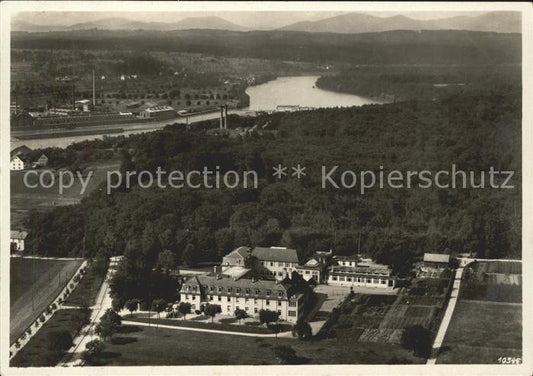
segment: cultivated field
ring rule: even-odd
[[[10,343],[20,336],[24,331],[42,312],[52,301],[74,274],[77,269],[81,264],[82,260],[49,260],[26,258],[11,258],[10,265]]]
[[[447,364],[496,364],[499,357],[521,357],[522,337],[522,325],[521,304],[513,304],[505,303],[459,300],[455,310],[436,363]]]
[[[522,303],[522,266],[520,262],[474,262],[467,267],[464,272],[460,295],[462,299],[502,302]]]
[[[435,329],[440,318],[439,312],[442,310],[445,299],[446,287],[450,280],[444,279],[426,279],[414,281],[410,288],[403,289],[399,296],[385,296],[356,294],[345,302],[340,310],[338,320],[328,331],[335,331],[335,336],[365,343],[387,343],[400,345],[403,330],[413,325],[421,325],[431,330]]]

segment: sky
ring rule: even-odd
[[[77,23],[93,21],[104,18],[117,17],[150,22],[176,22],[189,17],[196,17],[217,16],[239,25],[252,29],[273,29],[285,26],[299,21],[313,21],[333,17],[347,12],[322,11],[306,12],[296,12],[290,11],[278,12],[258,11],[248,12],[214,12],[210,11],[202,12],[99,12],[51,12],[27,12],[16,14],[16,19],[40,25],[71,25]],[[479,15],[485,12],[469,12],[459,11],[451,12],[420,11],[416,12],[358,12],[380,17],[387,17],[401,14],[416,19],[433,19],[460,16],[472,16]]]

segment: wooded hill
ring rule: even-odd
[[[521,35],[465,31],[411,31],[401,30],[373,33],[352,34],[314,33],[283,31],[263,31],[241,32],[214,30],[149,31],[144,30],[130,31],[93,30],[38,33],[12,32],[11,48],[24,49],[119,50],[148,51],[178,51],[237,57],[250,57],[323,63],[376,64],[496,64],[521,62]]]
[[[239,245],[266,246],[277,245],[297,248],[302,260],[316,250],[333,248],[337,254],[353,254],[361,237],[361,250],[382,262],[389,263],[400,273],[407,271],[413,258],[427,251],[477,252],[480,257],[521,257],[521,94],[502,94],[459,95],[436,101],[415,101],[339,109],[325,109],[296,113],[283,113],[252,119],[232,117],[229,123],[235,126],[251,125],[269,120],[278,134],[241,140],[206,135],[203,131],[187,131],[177,126],[169,126],[161,131],[121,138],[99,140],[71,146],[63,152],[81,151],[89,155],[100,149],[114,148],[122,152],[124,170],[155,170],[158,165],[165,171],[220,167],[220,170],[256,170],[261,178],[258,189],[142,189],[136,187],[114,191],[110,196],[98,189],[79,205],[58,208],[46,213],[31,212],[25,224],[31,230],[26,247],[48,256],[80,255],[85,235],[87,253],[122,254],[126,248],[151,253],[168,249],[188,264],[211,260],[215,261]],[[353,189],[323,189],[320,185],[320,166],[340,165],[340,169],[377,170],[381,164],[387,170],[429,170],[450,169],[452,163],[462,170],[488,171],[491,165],[498,170],[514,170],[513,189],[401,189],[373,188],[363,195]],[[300,181],[294,178],[278,181],[272,177],[272,167],[280,163],[286,166],[306,165],[308,175]],[[215,120],[204,125],[217,126]],[[145,257],[157,259],[156,253]]]

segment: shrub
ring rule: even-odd
[[[21,346],[21,345],[18,339],[15,343],[15,346],[18,350]]]
[[[415,325],[405,329],[402,334],[401,343],[403,347],[409,350],[413,350],[414,355],[420,357],[428,358],[431,352],[432,336],[430,331],[426,328],[420,325]]]
[[[42,323],[45,323],[43,322],[47,319],[46,318],[44,314],[43,314],[39,317],[39,321]]]

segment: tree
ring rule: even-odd
[[[107,339],[112,337],[116,332],[117,331],[117,327],[112,324],[109,320],[101,320],[97,325],[95,328],[96,335],[97,333],[104,342]]]
[[[214,304],[207,304],[205,307],[204,312],[206,315],[211,316],[212,320],[213,323],[214,319],[214,318],[217,314],[222,312],[221,307],[220,305]]]
[[[105,341],[106,339],[110,338],[117,332],[118,328],[121,324],[122,318],[115,311],[111,309],[107,309],[107,310],[101,318],[99,323],[95,329],[96,333]]]
[[[186,247],[182,255],[182,262],[187,266],[192,267],[196,265],[198,261],[198,256],[196,251],[194,247],[190,242]]]
[[[125,306],[128,311],[130,311],[130,317],[131,317],[133,312],[138,310],[138,307],[139,303],[138,299],[130,299],[125,302]]]
[[[178,307],[178,311],[182,314],[183,314],[184,320],[186,317],[186,315],[191,313],[191,304],[186,302],[181,302]]]
[[[239,322],[243,319],[247,318],[248,316],[247,312],[245,310],[237,308],[234,312],[235,317],[239,320]]]
[[[157,265],[157,266],[166,271],[168,271],[174,269],[176,264],[175,260],[175,256],[173,252],[169,250],[164,250],[158,254]]]
[[[432,337],[431,331],[424,327],[420,325],[415,325],[404,329],[402,334],[401,343],[403,347],[409,350],[413,350],[415,356],[427,358],[431,355],[431,351]]]
[[[265,324],[268,326],[269,323],[274,322],[278,320],[279,314],[278,312],[267,310],[263,310],[263,309],[259,311],[259,318],[260,322]]]
[[[152,302],[152,306],[151,307],[153,311],[157,312],[158,316],[159,317],[160,317],[160,313],[166,308],[167,304],[167,302],[163,299],[157,299]]]
[[[312,334],[312,329],[309,323],[306,322],[302,320],[299,320],[293,327],[292,332],[293,336],[298,336],[299,339],[303,340],[311,338]]]
[[[89,361],[94,357],[98,355],[103,351],[105,347],[105,343],[97,339],[96,339],[87,343],[85,349],[82,354],[82,358],[86,361]]]
[[[279,345],[281,346],[276,346],[272,348],[275,357],[279,360],[280,364],[290,364],[294,362],[296,358],[296,352],[291,346],[287,345]]]

